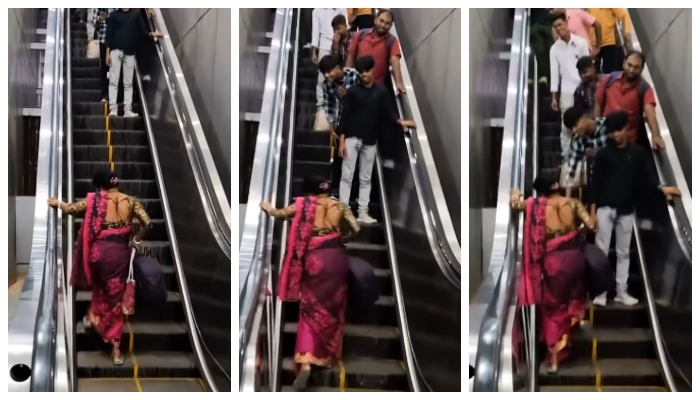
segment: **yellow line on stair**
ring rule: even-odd
[[[343,361],[339,361],[340,374],[339,379],[339,388],[340,392],[345,392],[346,378],[346,372]]]
[[[134,335],[132,327],[129,321],[128,316],[125,316],[125,321],[129,334],[129,348],[128,352],[130,357],[132,360],[134,366],[133,379],[138,392],[143,392],[143,390],[138,376],[139,368],[138,362],[133,350],[134,348]]]
[[[598,352],[597,354],[598,341],[597,337],[593,335],[592,342],[592,348],[591,359],[593,367],[595,371],[595,385],[598,392],[602,392],[602,377],[600,369],[598,365],[597,360]],[[593,328],[594,314],[594,306],[591,306],[589,313],[589,323],[592,329]]]
[[[106,103],[103,103],[104,107],[103,108],[103,112],[105,116],[108,116],[108,103],[104,102]]]

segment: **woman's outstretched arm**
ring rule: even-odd
[[[576,215],[584,224],[588,229],[593,230],[595,229],[595,220],[590,216],[582,202],[576,199],[572,199],[572,206],[574,210]]]
[[[524,196],[520,193],[519,189],[512,189],[511,191],[510,200],[510,204],[511,208],[520,211],[524,211],[526,207]]]
[[[73,203],[66,203],[59,200],[55,198],[49,198],[47,202],[50,206],[55,208],[59,208],[64,214],[75,215],[81,214],[85,212],[87,208],[87,204],[85,200],[78,201]]]
[[[286,219],[293,218],[296,211],[294,203],[284,208],[278,209],[274,208],[270,203],[261,203],[260,205],[261,209],[267,213],[270,216],[277,219]]]

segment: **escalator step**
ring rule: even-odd
[[[104,115],[94,116],[79,115],[73,117],[73,127],[76,129],[87,129],[96,130],[107,129],[106,120],[108,119]],[[109,129],[112,130],[132,130],[145,131],[145,125],[142,118],[110,118]],[[74,91],[74,96],[88,98],[81,101],[95,101],[99,102],[101,95],[99,90],[94,91]]]
[[[600,386],[664,386],[664,381],[660,371],[660,366],[656,360],[642,359],[598,359],[595,364],[588,358],[561,362],[558,374],[552,375],[547,373],[547,366],[544,362],[540,369],[540,384],[544,386],[596,386],[596,374],[600,373]]]
[[[134,376],[134,369],[137,364],[139,378],[177,377],[186,378],[194,378],[200,376],[195,360],[190,352],[159,352],[155,351],[137,352],[130,354],[125,354],[124,365],[120,366],[114,366],[108,352],[93,351],[89,352],[78,352],[78,372],[81,377],[90,378],[126,378]]]
[[[345,374],[345,387],[361,389],[365,388],[369,389],[382,388],[382,390],[404,390],[408,385],[405,367],[401,361],[370,358],[349,358],[342,360]],[[308,385],[316,387],[340,387],[341,366],[336,364],[333,368],[325,369],[313,369]],[[283,385],[290,385],[294,379],[294,363],[292,358],[284,358],[282,366],[282,379]]]
[[[108,161],[74,161],[74,178],[80,180],[91,179],[99,171],[109,170],[113,166],[113,170],[121,180],[155,180],[155,174],[153,166],[150,162],[146,163],[142,162],[130,162],[116,161],[111,163]]]
[[[121,379],[115,378],[96,378],[92,379],[80,378],[78,381],[78,391],[81,392],[203,392],[205,391],[200,379],[196,378],[139,378],[138,382],[134,379],[125,378]]]
[[[156,181],[152,180],[128,180],[124,179],[119,181],[120,190],[128,194],[137,198],[159,198],[159,189]],[[87,192],[93,192],[92,179],[76,179],[74,182],[74,191],[76,198],[83,198],[87,196]]]
[[[137,130],[115,129],[111,125],[109,133],[109,139],[113,147],[120,146],[148,146],[148,138],[144,130]],[[74,146],[90,145],[107,146],[108,133],[104,126],[94,129],[75,129],[73,133],[73,138]]]
[[[125,353],[130,342],[130,331],[134,334],[133,350],[137,352],[150,351],[168,351],[172,349],[178,349],[187,348],[189,344],[189,339],[186,326],[184,322],[163,321],[141,321],[135,320],[124,326],[121,340]],[[96,334],[93,328],[86,329],[81,320],[78,324],[76,330],[76,343],[78,352],[101,350],[106,346],[98,334]]]

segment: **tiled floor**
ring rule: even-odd
[[[22,287],[25,281],[27,270],[27,266],[18,266],[18,271],[19,273],[17,281],[13,285],[9,287],[8,292],[8,307],[9,311],[8,322],[8,326],[15,314],[16,310]]]

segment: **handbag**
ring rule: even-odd
[[[136,249],[132,249],[132,252],[130,257],[128,278],[127,278],[125,291],[122,300],[122,311],[124,315],[133,315],[135,311],[135,291],[136,283],[134,279],[134,261],[136,253]]]
[[[348,256],[348,272],[349,276],[348,283],[348,290],[349,304],[352,308],[367,311],[369,311],[374,304],[380,297],[380,285],[378,279],[374,273],[374,268],[366,261],[360,257]]]
[[[318,108],[315,116],[315,120],[313,130],[316,131],[327,131],[331,130],[330,124],[328,122],[326,114],[324,108]]]
[[[594,298],[603,293],[614,289],[615,285],[615,277],[606,254],[598,247],[590,243],[585,243],[584,254],[586,262],[586,282],[588,291],[591,297]]]
[[[91,59],[99,58],[100,56],[100,52],[99,41],[97,40],[89,40],[87,46],[86,54],[86,58]]]
[[[144,308],[153,309],[159,309],[163,307],[167,301],[167,289],[161,264],[155,258],[138,255],[134,258],[134,276],[137,277],[136,282],[136,304],[138,304],[140,309]]]

